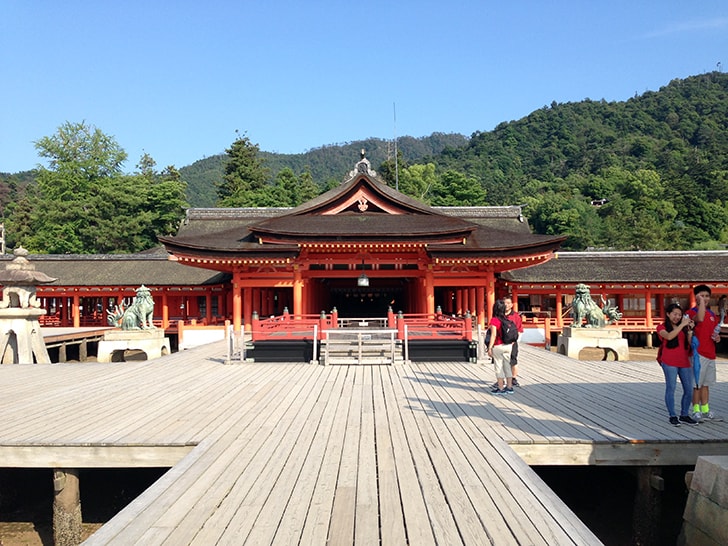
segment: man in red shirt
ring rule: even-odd
[[[512,297],[508,295],[503,298],[506,308],[506,318],[514,323],[519,333],[519,339],[522,332],[523,334],[523,327],[521,315],[515,311]],[[517,366],[518,362],[518,342],[514,342],[512,346],[510,361],[511,370],[513,379],[512,384],[514,386],[520,386],[517,378],[518,372]]]
[[[720,339],[720,324],[715,314],[710,310],[709,305],[712,290],[706,285],[702,284],[694,287],[693,291],[695,296],[696,306],[686,312],[694,322],[694,335],[700,343],[697,350],[700,360],[700,371],[693,392],[692,402],[693,406],[692,418],[698,421],[705,419],[710,420],[717,419],[709,406],[709,387],[716,384],[716,344]]]

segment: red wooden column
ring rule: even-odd
[[[169,326],[169,311],[168,292],[166,288],[162,291],[162,328],[166,330]]]
[[[485,299],[486,287],[476,287],[476,297],[477,313],[478,323],[483,329],[486,325],[486,310]]]
[[[253,288],[247,287],[242,290],[243,308],[242,318],[245,325],[252,325],[253,307]]]
[[[296,265],[294,268],[293,293],[293,313],[295,316],[299,316],[303,314],[304,305],[303,304],[303,287],[304,285],[300,269],[300,267]]]
[[[425,275],[425,299],[426,307],[425,312],[431,315],[435,313],[434,281],[434,276],[432,270],[428,269]]]
[[[468,300],[467,309],[470,313],[472,315],[476,313],[476,303],[477,299],[476,294],[476,288],[468,288]]]
[[[486,307],[485,311],[489,322],[492,316],[492,312],[493,306],[495,302],[495,276],[493,270],[489,269],[486,273]]]
[[[252,288],[251,303],[251,309],[259,314],[259,316],[266,316],[262,307],[262,292],[260,288],[254,287],[256,288]]]
[[[78,294],[74,294],[72,301],[72,310],[73,328],[80,328],[80,298]]]
[[[242,328],[242,311],[243,313],[242,298],[241,277],[239,271],[235,271],[233,275],[233,289],[232,293],[233,303],[233,327],[235,332],[240,333]]]
[[[562,317],[563,313],[563,296],[562,291],[559,286],[556,290],[556,326],[562,329],[563,325],[563,321]],[[548,321],[548,317],[546,320]]]
[[[653,317],[652,297],[652,293],[651,289],[647,288],[645,292],[645,304],[646,326],[652,328],[654,324]]]

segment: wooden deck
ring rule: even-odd
[[[0,465],[11,467],[68,467],[172,466],[159,480],[89,539],[87,544],[255,544],[469,544],[599,544],[598,540],[527,465],[545,464],[596,464],[613,465],[694,464],[699,454],[728,454],[728,422],[676,428],[668,425],[663,403],[663,376],[656,362],[580,362],[536,348],[522,347],[520,361],[522,385],[513,396],[493,396],[488,391],[494,375],[490,365],[446,362],[388,366],[325,366],[283,363],[225,365],[223,342],[144,362],[0,366]],[[721,362],[711,402],[715,410],[728,412],[728,364]]]

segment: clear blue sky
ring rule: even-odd
[[[436,1],[237,0],[175,1],[0,0],[0,172],[17,172],[45,164],[34,149],[34,141],[53,134],[64,122],[85,122],[114,137],[130,156],[123,170],[132,172],[144,151],[155,159],[160,169],[168,165],[183,167],[201,158],[221,153],[235,140],[237,129],[266,151],[297,154],[312,148],[373,137],[424,136],[437,132],[470,134],[493,129],[499,122],[519,119],[552,101],[621,100],[667,85],[671,80],[718,69],[728,70],[728,4],[725,0],[535,1],[466,0]]]

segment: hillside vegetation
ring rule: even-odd
[[[290,189],[306,186],[308,191],[323,191],[344,179],[364,148],[373,166],[388,183],[394,185],[395,173],[399,190],[432,205],[521,205],[536,233],[567,236],[565,248],[638,250],[724,248],[728,243],[728,76],[718,71],[673,81],[661,88],[623,101],[586,100],[568,103],[551,103],[521,119],[499,124],[494,130],[477,132],[470,136],[439,133],[424,138],[399,137],[397,170],[395,172],[393,141],[376,139],[324,146],[299,154],[258,153],[269,181],[258,203],[296,204]],[[230,155],[229,150],[178,169],[190,207],[214,206],[220,202],[220,191]],[[34,173],[0,174],[0,208],[19,199]]]
[[[340,182],[351,170],[358,159],[362,149],[366,150],[367,158],[376,166],[394,157],[394,146],[392,141],[375,138],[365,140],[319,147],[300,154],[280,154],[262,151],[260,155],[269,169],[272,183],[278,173],[287,167],[296,173],[309,172],[314,180],[322,189],[334,183]],[[222,153],[198,161],[189,166],[180,169],[181,176],[188,184],[187,196],[192,207],[213,207],[217,202],[216,186],[222,181],[225,162],[227,158],[226,154]],[[458,148],[467,144],[467,139],[464,135],[435,133],[427,137],[417,138],[405,136],[398,139],[397,144],[401,157],[410,162],[416,162],[430,156],[436,155],[448,148]]]

